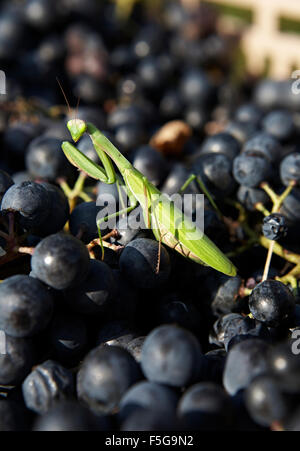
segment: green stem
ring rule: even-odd
[[[238,201],[232,201],[227,199],[226,202],[230,205],[234,206],[239,212],[239,216],[238,221],[241,225],[248,236],[249,240],[247,244],[237,249],[236,254],[240,253],[247,249],[252,245],[256,243],[269,250],[270,245],[270,241],[262,235],[260,236],[252,229],[248,223],[248,216],[244,207]],[[295,280],[300,279],[300,255],[289,251],[283,248],[278,242],[274,242],[273,251],[275,254],[291,264],[295,265],[291,271],[285,275],[276,279],[284,283],[288,283],[295,287]],[[294,182],[291,182],[290,184],[281,196],[277,196],[275,192],[265,183],[262,187],[274,201],[275,206],[279,209],[284,201],[291,191],[294,186]]]
[[[64,179],[60,179],[58,182],[61,188],[68,199],[69,200],[70,208],[71,212],[75,207],[77,198],[79,197],[85,201],[89,202],[93,200],[83,191],[85,182],[87,176],[84,172],[80,172],[80,173],[77,179],[73,188],[73,189],[70,188],[68,184]]]
[[[87,177],[85,173],[81,172],[80,173],[76,182],[75,183],[73,190],[73,197],[77,197],[83,190],[86,178]]]
[[[300,266],[296,267],[291,272],[286,275],[282,277],[276,277],[276,281],[277,280],[283,283],[288,284],[292,287],[294,295],[297,295],[298,289],[297,274],[299,277],[300,267]],[[294,271],[294,274],[291,273]],[[295,274],[296,272],[296,276]]]
[[[255,244],[257,243],[257,239],[249,239],[247,243],[237,248],[233,251],[228,253],[226,253],[226,255],[228,258],[232,258],[243,253],[249,249]]]
[[[290,252],[286,250],[277,242],[274,243],[273,251],[276,255],[287,261],[296,265],[300,265],[300,255]],[[269,246],[270,240],[263,236],[259,236],[259,242],[264,248],[269,249]]]
[[[72,195],[72,190],[69,186],[65,180],[61,179],[58,182],[62,190],[68,199],[70,199]]]
[[[87,194],[88,193],[82,192],[77,196],[79,197],[86,202],[90,202],[94,200]]]
[[[271,214],[270,211],[265,208],[262,203],[259,203],[255,204],[255,209],[259,211],[265,216],[269,216]]]
[[[279,211],[283,203],[286,198],[290,193],[294,187],[296,183],[295,181],[291,181],[289,184],[289,185],[285,190],[280,196],[277,196],[277,199],[275,203],[274,204],[272,211],[274,213]]]
[[[199,174],[198,176],[197,174],[196,179],[198,184],[203,193],[206,195],[209,200],[209,201],[217,213],[220,219],[224,216],[223,215],[215,202],[205,184]]]
[[[263,182],[261,185],[261,188],[268,194],[274,205],[277,202],[278,198],[277,194],[276,194],[268,184],[267,182]]]

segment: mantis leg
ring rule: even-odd
[[[116,182],[116,183],[118,194],[120,204],[122,209],[126,208],[123,196],[124,193],[123,193],[122,189],[125,189],[127,194],[127,192],[126,188],[123,182],[122,184],[121,181],[118,176]]]
[[[149,183],[146,177],[143,178],[144,184],[144,192],[146,201],[145,203],[147,207],[147,222],[148,228],[152,228],[151,222],[151,218],[150,209],[151,207],[149,199]],[[157,262],[156,269],[156,274],[159,274],[160,266],[161,254],[162,238],[161,231],[159,227],[159,223],[156,216],[155,208],[152,208],[152,210],[157,226],[159,238],[159,245]]]
[[[116,180],[116,174],[111,160],[108,156],[103,150],[97,149],[97,153],[103,165],[103,168],[91,160],[72,144],[69,142],[65,142],[62,144],[62,148],[66,156],[72,164],[82,171],[86,173],[91,177],[101,181],[108,184],[113,184]]]
[[[128,207],[124,208],[117,212],[97,220],[98,235],[99,235],[100,244],[102,252],[102,261],[104,258],[104,249],[102,236],[101,231],[101,224],[110,220],[111,219],[116,218],[125,214],[127,214],[134,210],[137,206],[138,202],[134,196],[129,196],[129,201],[130,205]]]
[[[97,143],[97,141],[89,134],[90,137],[93,143],[95,149],[103,165],[105,173],[107,178],[106,183],[108,184],[112,184],[116,182],[116,176],[112,161],[111,159]]]
[[[184,184],[182,186],[180,190],[180,194],[183,194],[184,192],[192,182],[196,181],[200,189],[207,197],[220,218],[223,216],[221,212],[216,204],[209,191],[205,185],[202,179],[199,175],[191,174]]]

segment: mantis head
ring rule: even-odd
[[[87,128],[86,122],[80,119],[71,119],[73,120],[69,120],[67,124],[67,127],[69,130],[73,140],[75,143],[80,139],[85,132]]]

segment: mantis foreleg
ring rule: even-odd
[[[63,150],[66,156],[72,164],[81,170],[86,166],[89,168],[88,175],[107,184],[111,184],[115,183],[116,179],[116,174],[112,162],[105,152],[99,149],[98,149],[97,153],[103,165],[103,168],[91,160],[72,144],[68,142],[64,142],[62,145]]]
[[[221,212],[216,204],[209,191],[205,185],[203,181],[199,175],[191,174],[184,184],[182,186],[179,192],[182,195],[187,188],[192,182],[196,181],[198,185],[201,190],[207,197],[220,218],[223,216]]]

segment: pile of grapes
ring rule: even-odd
[[[0,67],[6,74],[6,94],[0,96],[0,431],[107,431],[300,430],[300,307],[298,283],[300,276],[300,97],[293,93],[291,81],[277,82],[270,79],[254,79],[241,70],[236,41],[217,32],[217,13],[205,5],[189,11],[179,1],[135,2],[84,0],[13,0],[2,3],[0,14]],[[117,218],[115,228],[102,221],[100,238],[96,220],[103,207],[103,199],[113,199],[120,211],[124,206],[121,174],[113,185],[92,178],[69,162],[61,148],[62,142],[72,140],[66,123],[75,118],[95,125],[145,178],[167,196],[179,193],[191,174],[195,175],[185,192],[205,195],[204,205],[193,204],[188,214],[193,219],[201,208],[205,233],[232,262],[238,271],[234,278],[186,258],[154,236],[151,227],[125,227],[123,215]],[[95,164],[102,165],[88,134],[77,142],[78,149]]]

